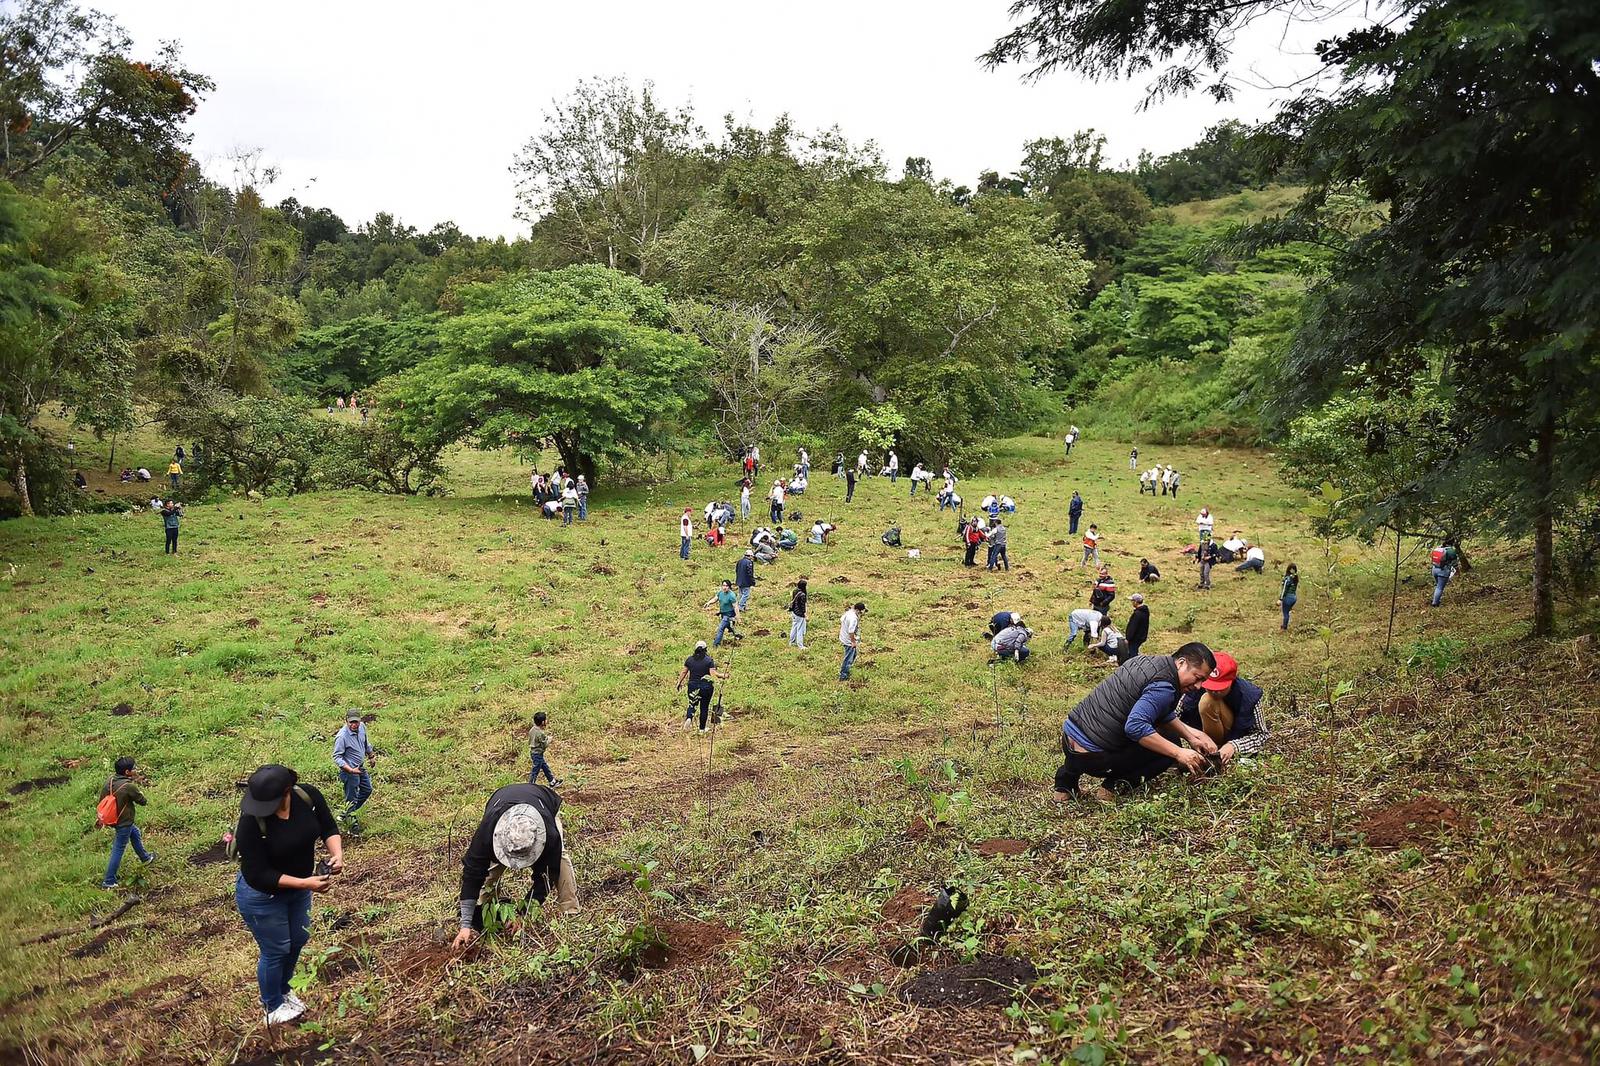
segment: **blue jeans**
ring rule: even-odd
[[[1243,572],[1252,571],[1258,573],[1264,573],[1264,560],[1257,559],[1255,560],[1248,559],[1236,567],[1236,571]]]
[[[1031,654],[1031,651],[1025,644],[1014,649],[1009,649],[1000,653],[998,657],[1001,659],[1013,659],[1019,663],[1025,662],[1026,658]]]
[[[354,814],[369,798],[373,790],[369,771],[364,766],[357,774],[340,769],[339,776],[347,804],[347,814]]]
[[[1452,575],[1448,568],[1435,565],[1432,570],[1435,581],[1435,588],[1430,606],[1436,607],[1440,605],[1444,591]]]
[[[991,545],[988,554],[988,569],[993,570],[1003,565],[1005,570],[1009,571],[1009,563],[1006,547],[1002,546]]]
[[[890,471],[891,483],[893,484],[897,484],[898,468],[895,468]]]
[[[537,783],[540,774],[543,773],[552,784],[556,781],[543,752],[531,755],[531,771],[529,779],[529,783]]]
[[[741,499],[741,520],[749,520],[751,513],[751,503],[746,499]]]
[[[141,833],[136,825],[116,826],[109,862],[103,883],[107,888],[117,885],[117,876],[121,861],[130,842],[136,854],[142,862],[149,862],[153,857],[144,847]]]
[[[1069,535],[1077,534],[1079,526],[1080,514],[1069,514]]]
[[[719,625],[713,642],[713,646],[719,646],[722,641],[724,633],[730,632],[734,632],[735,616],[730,614],[725,614],[720,616]]]
[[[578,501],[578,514],[577,516],[579,520],[586,520],[587,516],[587,496],[579,496]]]
[[[680,557],[684,560],[688,560],[690,556],[690,549],[691,537],[681,537]]]
[[[309,931],[312,893],[308,889],[284,890],[271,894],[262,892],[249,885],[242,873],[236,878],[235,895],[238,910],[260,949],[257,973],[261,1002],[268,1014],[283,1003],[302,950],[309,939]]]
[[[572,524],[575,510],[575,508],[568,506],[562,507],[563,523],[564,526],[569,526]]]
[[[738,587],[737,598],[737,606],[741,612],[747,608],[751,590],[751,586]]]
[[[1286,631],[1289,627],[1291,612],[1297,601],[1296,595],[1290,595],[1282,598],[1280,605],[1282,612],[1282,629]]]
[[[839,680],[848,680],[850,675],[851,668],[857,657],[858,647],[846,645],[845,647],[839,675]]]

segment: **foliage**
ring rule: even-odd
[[[239,395],[217,385],[201,384],[187,390],[181,401],[163,413],[163,422],[181,439],[190,440],[197,460],[190,475],[199,489],[231,486],[245,491],[295,493],[315,488],[314,470],[331,434],[298,402],[275,397]]]
[[[851,422],[855,429],[857,439],[863,448],[880,452],[899,446],[898,442],[908,427],[907,420],[893,403],[883,403],[867,407],[858,408],[852,417]]]
[[[390,380],[386,387],[393,399],[388,416],[407,440],[440,444],[468,438],[485,447],[511,447],[533,457],[546,446],[556,447],[569,470],[586,475],[593,485],[598,461],[620,459],[631,450],[661,448],[678,428],[677,419],[703,397],[703,347],[671,330],[669,309],[662,291],[609,268],[586,266],[521,276],[467,290],[465,313],[439,322],[438,354]]]

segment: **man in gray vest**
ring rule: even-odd
[[[1064,763],[1056,773],[1054,797],[1060,802],[1076,798],[1080,779],[1086,774],[1104,779],[1094,798],[1108,802],[1176,764],[1197,777],[1204,772],[1207,756],[1216,754],[1217,746],[1204,731],[1187,725],[1177,716],[1178,697],[1205,681],[1217,664],[1213,653],[1203,644],[1192,641],[1170,656],[1142,655],[1131,658],[1084,697],[1064,722],[1061,740]]]

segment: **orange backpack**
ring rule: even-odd
[[[120,804],[117,796],[117,792],[113,790],[108,792],[98,803],[96,809],[97,824],[102,827],[115,827],[119,819]]]

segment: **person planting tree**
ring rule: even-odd
[[[557,896],[556,913],[566,915],[579,912],[575,874],[568,851],[568,841],[560,816],[561,796],[546,784],[520,783],[504,786],[491,794],[479,824],[463,856],[460,889],[458,896],[459,930],[451,945],[457,950],[465,947],[490,925],[510,925],[494,912],[503,907],[519,908],[500,899],[506,873],[528,870],[532,881],[520,907],[532,902],[544,903],[553,888]]]

